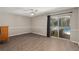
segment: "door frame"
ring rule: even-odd
[[[56,15],[57,14],[53,15],[48,15],[47,18],[47,37],[51,37],[51,35],[50,23],[51,19],[49,18],[52,16],[67,16],[65,15],[70,16],[70,20],[72,16],[72,12],[69,13],[65,13]],[[59,37],[52,36],[52,37],[59,38],[61,37],[57,36]],[[71,19],[70,21],[70,28],[71,26]],[[61,38],[64,39],[66,38]],[[57,34],[59,35],[59,33]]]

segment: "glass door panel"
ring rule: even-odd
[[[63,16],[59,18],[59,37],[63,38],[70,39],[70,16]]]
[[[51,28],[50,26],[51,30],[51,36],[59,37],[58,36],[58,17],[51,17],[51,24],[50,22]]]

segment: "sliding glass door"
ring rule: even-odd
[[[70,26],[70,16],[66,16],[68,15],[64,16],[51,16],[50,19],[51,19],[50,23],[51,35],[52,36],[63,38],[70,39],[70,29],[71,31]]]
[[[59,37],[57,36],[59,36],[58,33],[58,26],[59,28],[58,23],[58,17],[51,17],[50,25],[51,31],[51,36]]]

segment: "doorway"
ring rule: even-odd
[[[70,33],[71,35],[70,31],[71,33],[70,22],[71,16],[69,14],[63,15],[50,16],[50,36],[53,37],[51,36],[61,38],[70,39]]]

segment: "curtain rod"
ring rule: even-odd
[[[68,12],[64,13],[54,14],[55,15],[59,15],[64,14],[71,13],[73,12]],[[51,16],[53,15],[49,15],[47,16]]]

